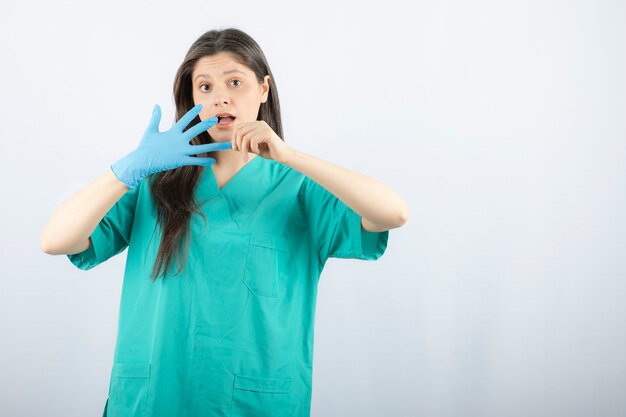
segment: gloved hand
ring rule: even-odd
[[[144,178],[155,173],[189,165],[209,166],[215,163],[215,158],[203,158],[189,156],[206,152],[233,148],[231,142],[224,142],[199,145],[193,145],[189,143],[196,136],[217,123],[218,119],[214,117],[200,122],[183,133],[183,129],[200,113],[203,104],[198,104],[191,109],[182,117],[166,132],[159,132],[161,113],[158,103],[154,108],[151,120],[137,148],[122,158],[113,163],[110,167],[117,178],[131,189],[138,185]]]

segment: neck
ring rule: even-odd
[[[216,161],[214,167],[220,170],[232,171],[236,171],[248,162],[250,162],[254,158],[258,156],[257,154],[248,151],[248,161],[244,161],[243,153],[239,151],[231,150],[221,150],[216,152],[215,152],[213,157]]]

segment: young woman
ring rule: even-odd
[[[373,179],[293,149],[284,143],[276,84],[260,46],[246,33],[233,28],[204,33],[189,49],[173,83],[177,123],[167,132],[159,132],[160,108],[155,106],[152,119],[137,149],[111,165],[111,170],[67,201],[55,213],[42,234],[41,243],[47,253],[66,254],[75,266],[87,271],[129,247],[120,305],[118,333],[105,416],[190,416],[310,416],[314,319],[318,279],[328,257],[377,260],[386,250],[389,229],[403,225],[409,212],[402,197]],[[179,268],[172,272],[174,258]],[[184,130],[195,119],[198,123]]]

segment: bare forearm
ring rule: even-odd
[[[73,196],[65,201],[61,205],[51,216],[40,237],[40,244],[43,251],[52,255],[77,253],[87,248],[86,242],[98,224],[115,203],[128,191],[128,187],[116,178],[110,169],[103,174]]]
[[[408,217],[408,207],[404,199],[391,189],[373,178],[323,160],[314,156],[292,149],[291,155],[283,163],[309,177],[322,186],[355,211],[363,218],[363,224],[367,229],[380,231],[398,227],[404,224]]]

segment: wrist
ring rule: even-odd
[[[118,180],[124,184],[130,189],[134,188],[143,179],[139,169],[135,165],[134,161],[136,160],[134,152],[132,151],[110,165],[110,169]]]
[[[298,155],[298,151],[292,148],[289,148],[288,152],[287,152],[285,157],[280,161],[278,161],[293,168],[292,164],[295,159]]]

